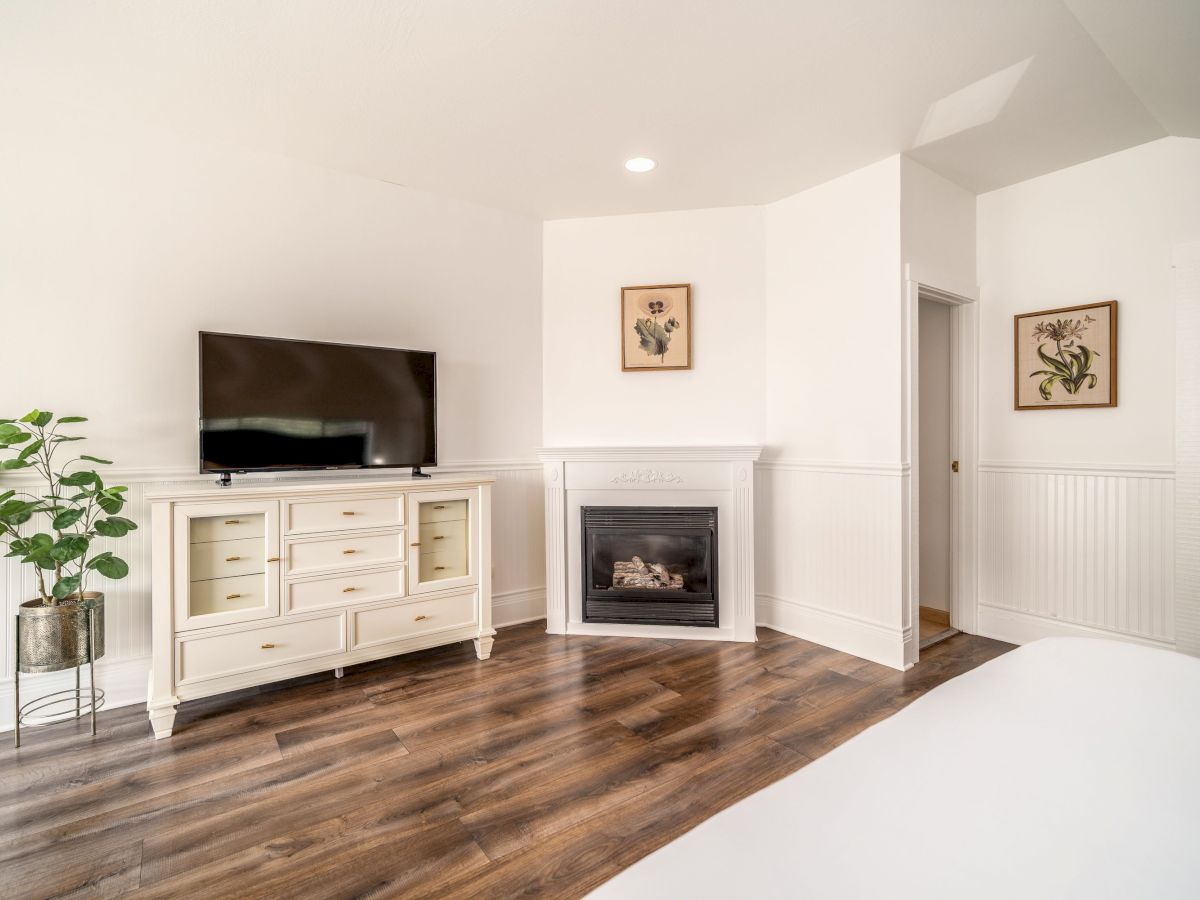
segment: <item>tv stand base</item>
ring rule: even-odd
[[[416,466],[412,468],[411,477],[416,478],[431,478],[432,475],[425,473],[423,473],[420,466]]]

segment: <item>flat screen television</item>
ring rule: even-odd
[[[417,475],[421,466],[436,466],[436,353],[430,352],[205,332],[199,334],[200,390],[200,465],[203,472],[221,473],[226,484],[230,473],[286,470],[412,467]]]

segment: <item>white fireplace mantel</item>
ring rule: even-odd
[[[538,451],[544,467],[546,515],[547,601],[547,631],[551,633],[748,641],[755,641],[754,534],[754,464],[763,449],[758,446],[672,446],[544,448]],[[713,506],[718,509],[718,628],[624,624],[582,622],[581,527],[580,510],[584,505]]]

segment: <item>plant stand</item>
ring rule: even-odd
[[[14,747],[19,748],[21,744],[21,725],[29,727],[51,724],[73,718],[77,719],[86,714],[90,715],[92,736],[96,734],[96,711],[104,706],[105,690],[96,688],[94,671],[95,651],[95,620],[96,610],[93,606],[87,610],[87,653],[86,664],[89,670],[88,685],[86,689],[81,686],[81,664],[75,667],[75,688],[57,691],[29,701],[22,705],[20,697],[20,632],[21,620],[19,615],[15,617],[14,690]]]

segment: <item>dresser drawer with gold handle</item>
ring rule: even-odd
[[[389,496],[370,496],[364,497],[348,496],[344,499],[322,500],[292,500],[285,503],[285,533],[296,534],[390,527],[401,526],[404,521],[404,499],[402,495]]]
[[[419,529],[420,553],[460,553],[465,556],[467,547],[467,522],[461,521],[448,521],[420,524]]]
[[[193,582],[189,586],[188,607],[191,618],[254,608],[266,608],[268,601],[264,574],[251,574],[242,576],[226,577]],[[198,621],[190,623],[190,628],[203,627],[205,623]]]
[[[389,568],[367,571],[358,571],[289,581],[285,586],[285,611],[291,613],[355,603],[371,602],[404,595],[404,566],[394,566]]]
[[[452,521],[465,521],[468,517],[468,499],[455,499],[440,501],[418,501],[418,508],[419,524]]]
[[[412,564],[418,567],[418,575],[421,582],[426,582],[467,576],[469,572],[468,557],[464,547],[456,551],[442,552],[426,552],[423,544],[419,557],[414,560]]]
[[[258,537],[263,537],[266,530],[266,517],[259,512],[249,514],[240,514],[198,517],[190,519],[188,538],[190,543],[201,543],[215,541],[224,541]]]
[[[470,589],[464,592],[422,600],[402,602],[351,610],[352,624],[352,650],[387,642],[474,624],[476,620],[476,590]]]
[[[217,634],[183,636],[177,640],[177,683],[182,684],[320,656],[345,652],[344,615],[340,614],[299,621],[278,620],[261,626]]]
[[[290,539],[287,545],[286,575],[293,576],[338,569],[370,567],[402,562],[405,556],[405,546],[404,531],[393,530],[385,533],[348,535],[331,537]]]
[[[192,582],[209,579],[227,577],[264,572],[266,564],[266,554],[263,538],[246,538],[234,540],[190,544],[190,565],[189,577]]]

